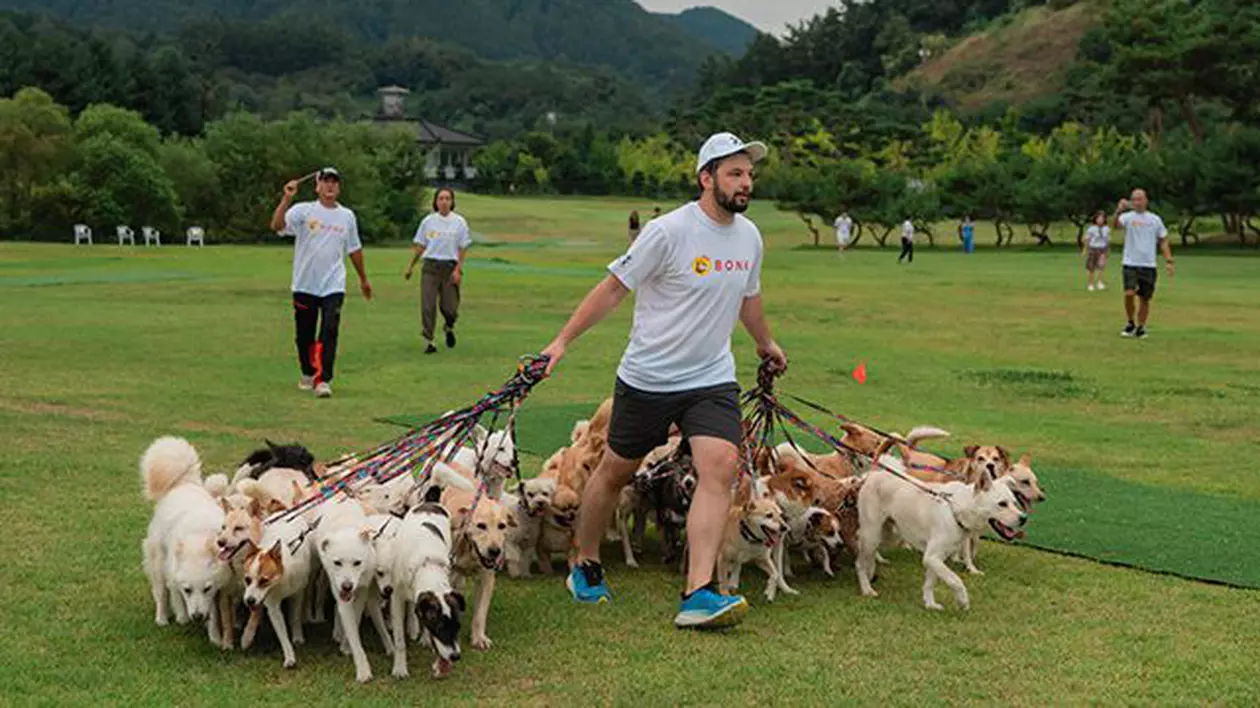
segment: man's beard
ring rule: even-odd
[[[720,188],[715,188],[714,192],[717,205],[732,214],[742,214],[747,210],[751,200],[751,193],[742,194],[746,199],[742,202],[737,201],[737,197],[742,193],[730,194],[726,194]]]

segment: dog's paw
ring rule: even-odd
[[[943,606],[935,602],[925,603],[925,608],[929,610],[937,611],[941,611],[944,609]]]
[[[169,619],[165,617],[156,617],[155,620],[156,625],[161,626],[169,626]]]
[[[473,636],[471,639],[471,645],[476,649],[484,651],[490,649],[493,643],[488,636],[483,634],[478,636]]]
[[[825,568],[823,569],[825,574],[828,578],[833,578],[836,576],[835,575],[834,571],[830,568]]]
[[[352,653],[348,644],[343,642],[339,648],[341,653],[345,656],[350,656]]]
[[[299,646],[305,645],[305,639],[304,635],[299,635],[292,637],[292,645]]]
[[[969,574],[980,576],[982,576],[986,573],[973,565],[966,568]]]
[[[409,669],[405,666],[400,667],[396,666],[391,673],[392,676],[397,679],[405,679],[409,678]]]
[[[366,683],[370,682],[374,678],[370,670],[362,672],[356,672],[356,681],[359,683]]]
[[[879,592],[873,589],[863,590],[862,595],[866,597],[879,597]]]
[[[626,563],[627,567],[634,568],[639,568],[640,566],[637,560],[633,558],[627,558]]]
[[[283,667],[287,669],[288,668],[293,668],[297,665],[297,661],[295,657],[293,658],[286,658],[283,663]]]
[[[799,591],[793,588],[789,587],[785,585],[781,589],[785,592],[791,595],[799,595],[800,593]]]

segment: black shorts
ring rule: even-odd
[[[734,383],[670,393],[658,393],[643,391],[630,386],[618,378],[616,382],[608,440],[608,445],[617,455],[630,460],[640,459],[667,441],[671,425],[677,424],[686,440],[696,436],[709,436],[726,440],[739,447],[742,435],[738,384]]]
[[[1135,291],[1140,299],[1147,300],[1151,299],[1155,292],[1157,277],[1157,269],[1153,267],[1138,267],[1125,265],[1123,269],[1123,283],[1125,291]]]

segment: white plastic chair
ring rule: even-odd
[[[151,242],[159,248],[161,244],[160,239],[160,232],[158,229],[148,226],[142,226],[142,232],[144,240],[146,246],[149,246]]]
[[[92,231],[90,227],[84,224],[76,224],[74,227],[74,242],[76,246],[82,242],[92,246]]]
[[[134,231],[129,226],[123,225],[116,226],[116,232],[120,246],[124,245],[124,241],[130,241],[131,245],[136,246]]]
[[[188,228],[186,232],[187,242],[187,246],[191,247],[195,243],[200,247],[204,247],[204,229],[199,226],[193,226]]]

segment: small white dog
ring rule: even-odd
[[[514,578],[526,577],[530,575],[532,563],[537,559],[537,548],[543,523],[557,490],[557,481],[553,478],[538,478],[525,480],[514,492],[504,492],[501,503],[515,515],[517,525],[509,531],[506,553],[506,562],[509,575]]]
[[[371,525],[361,503],[353,499],[338,498],[321,505],[320,525],[315,534],[319,561],[325,572],[337,606],[334,635],[341,643],[343,652],[352,655],[358,682],[366,682],[372,680],[372,671],[361,643],[359,627],[365,608],[376,626],[387,655],[393,653],[393,644],[386,628],[379,602],[369,604],[369,599],[378,597],[373,591],[377,558],[373,540],[380,529]]]
[[[946,565],[946,559],[961,552],[969,536],[990,525],[1005,541],[1022,534],[1015,527],[1022,526],[1026,518],[1009,486],[995,483],[985,475],[979,475],[971,482],[952,482],[941,484],[922,482],[911,483],[881,468],[877,468],[866,477],[858,496],[859,528],[858,556],[855,563],[860,589],[864,596],[878,596],[871,584],[875,569],[877,551],[884,538],[887,524],[891,521],[900,537],[911,546],[923,552],[923,562],[926,570],[923,588],[923,601],[926,608],[934,610],[944,609],[935,601],[934,587],[938,579],[946,583],[954,593],[959,607],[966,610],[970,604],[967,591],[960,577]],[[901,461],[884,455],[879,461],[898,471],[905,469]]]
[[[172,609],[178,623],[205,622],[211,643],[221,646],[217,594],[231,579],[229,566],[220,560],[216,539],[224,519],[224,511],[202,484],[200,460],[195,449],[185,439],[167,436],[154,440],[140,460],[140,472],[145,498],[156,503],[146,537],[142,544],[143,566],[150,582],[152,594],[156,607],[155,620],[158,625],[166,625]]]

